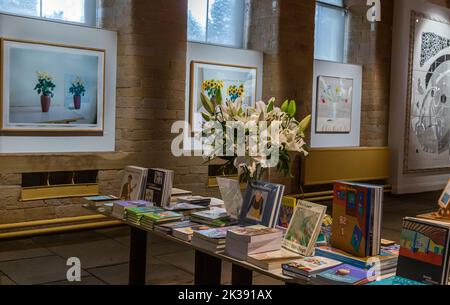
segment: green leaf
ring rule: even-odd
[[[311,123],[312,116],[310,115],[309,115],[303,119],[300,123],[298,128],[301,133],[304,133],[309,127]]]
[[[216,102],[218,105],[222,105],[223,100],[222,93],[220,89],[217,89],[216,92]]]
[[[282,104],[281,109],[281,111],[287,113],[289,105],[289,101],[287,100]]]
[[[296,102],[293,100],[292,99],[289,103],[287,112],[290,118],[291,116],[291,118],[295,117],[297,110]]]
[[[268,106],[267,107],[267,112],[272,112],[274,108],[274,99],[271,99],[269,102]]]
[[[203,93],[201,93],[201,101],[203,106],[206,110],[207,111],[212,115],[214,114],[214,105],[208,97]]]

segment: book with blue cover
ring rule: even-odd
[[[318,284],[341,285],[356,285],[364,283],[369,281],[370,275],[369,271],[365,269],[358,268],[347,264],[343,264],[318,274],[316,279]]]

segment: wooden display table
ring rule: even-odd
[[[228,262],[232,264],[232,285],[251,285],[253,280],[253,271],[288,284],[302,284],[302,283],[290,277],[283,275],[281,268],[273,271],[262,269],[245,261],[241,261],[227,255],[223,251],[215,252],[210,252],[200,248],[195,247],[189,242],[183,241],[172,236],[153,230],[147,230],[138,225],[122,220],[127,225],[130,227],[130,252],[129,275],[129,285],[145,285],[146,280],[147,250],[147,234],[149,233],[191,248],[195,250],[195,266],[194,283],[197,285],[221,285],[222,261]],[[106,211],[98,212],[98,208],[87,205],[83,206],[92,211],[111,217],[111,213]]]

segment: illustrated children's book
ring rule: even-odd
[[[287,264],[283,264],[282,268],[287,271],[303,276],[309,277],[328,269],[338,266],[342,264],[342,262],[327,258],[317,256],[313,257],[307,257],[299,259]]]
[[[144,192],[148,169],[139,167],[132,166],[128,166],[125,170],[124,177],[123,175],[122,183],[119,196],[122,200],[128,201],[133,200],[139,200],[143,198],[143,194]]]
[[[397,276],[423,283],[437,285],[447,285],[449,274],[449,249],[450,225],[426,220],[422,220],[414,218],[405,218],[401,237],[400,250],[398,263]]]
[[[324,284],[341,285],[355,285],[364,284],[370,281],[371,276],[368,270],[358,268],[348,264],[344,264],[325,271],[317,275],[317,279],[320,283]]]
[[[249,181],[239,219],[239,223],[243,226],[258,225],[263,225],[267,227],[274,227],[277,225],[280,208],[285,186],[266,182],[254,181]]]
[[[292,217],[294,214],[295,209],[297,205],[297,198],[287,197],[286,196],[282,198],[282,201],[279,214],[278,223],[278,228],[287,230],[291,221]]]
[[[340,182],[336,182],[334,186],[333,211],[332,242],[332,246],[359,257],[375,256],[380,253],[381,235],[382,192],[382,187],[373,186],[362,184],[357,184]]]
[[[438,212],[434,212],[421,215],[417,217],[420,218],[439,221],[449,222],[450,224],[450,179],[438,201],[438,204],[439,208]]]
[[[319,235],[322,225],[323,219],[326,213],[327,207],[304,201],[299,201],[288,229],[286,232],[283,242],[283,247],[290,250],[305,256],[310,256],[313,254],[315,245]]]

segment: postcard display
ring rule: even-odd
[[[59,24],[56,28],[52,22],[11,16],[1,15],[0,22],[8,26],[1,26],[0,35],[2,52],[1,115],[0,128],[2,132],[0,153],[47,153],[115,151],[115,102],[117,42],[117,33],[99,29],[86,28],[67,24]],[[33,35],[22,36],[16,28],[33,28]]]

